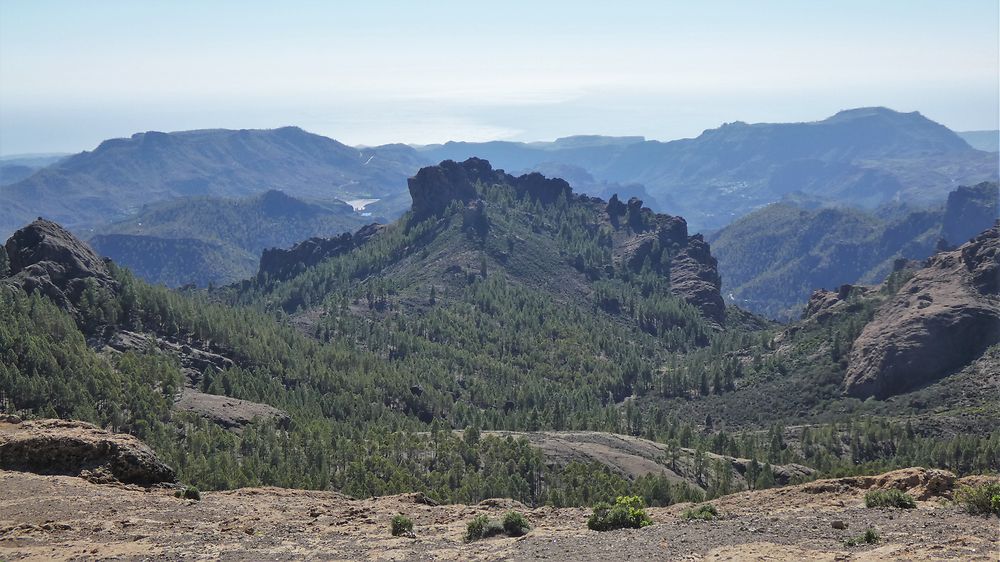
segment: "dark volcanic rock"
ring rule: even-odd
[[[272,248],[263,251],[257,276],[267,275],[271,279],[286,279],[328,258],[344,254],[360,246],[382,231],[386,226],[373,223],[362,228],[353,234],[345,233],[339,237],[329,238],[311,238],[295,245],[289,249]]]
[[[479,163],[484,162],[477,159],[470,159],[460,164],[449,159],[436,166],[431,166],[420,169],[414,177],[408,179],[408,186],[412,201],[412,211],[414,218],[420,219],[443,212],[455,200],[466,203],[477,197],[474,181],[479,177]]]
[[[846,391],[853,396],[883,398],[942,377],[978,357],[987,347],[1000,341],[1000,298],[997,293],[1000,274],[1000,231],[994,226],[957,250],[939,253],[928,260],[928,265],[903,285],[895,296],[880,307],[872,321],[866,325],[852,347],[845,382]]]
[[[88,246],[56,223],[39,218],[34,222],[18,231],[6,242],[5,249],[8,257],[11,281],[29,293],[37,290],[64,309],[76,313],[75,306],[89,283],[95,283],[97,287],[112,291],[116,290],[116,284],[103,260]]]
[[[705,242],[700,234],[689,237],[687,245],[672,259],[670,270],[670,282],[672,292],[701,310],[705,317],[722,325],[725,317],[725,306],[721,293],[721,278],[718,272],[717,261],[710,253],[709,244]]]
[[[147,486],[154,484],[175,481],[174,471],[159,460],[151,448],[131,435],[108,432],[85,422],[49,419],[23,422],[14,424],[0,422],[0,469],[87,477],[92,480],[101,482],[111,480]]]
[[[430,216],[439,215],[455,200],[467,204],[479,197],[476,183],[487,185],[504,183],[513,186],[519,197],[529,197],[545,204],[553,203],[561,196],[569,197],[573,191],[565,180],[558,178],[548,178],[539,173],[535,172],[516,177],[507,174],[502,170],[494,170],[488,161],[472,157],[460,163],[450,160],[446,160],[435,166],[431,166],[420,169],[415,176],[407,180],[412,202],[412,212],[415,220],[421,220]]]

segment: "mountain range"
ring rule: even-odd
[[[144,205],[184,197],[206,197],[237,198],[258,195],[269,190],[282,190],[292,196],[321,201],[375,199],[399,191],[405,180],[419,165],[411,148],[390,146],[360,150],[291,126],[272,130],[206,130],[169,133],[152,132],[138,133],[129,138],[105,140],[95,150],[66,157],[20,181],[0,187],[0,195],[6,204],[0,212],[0,231],[7,231],[41,214],[80,231],[123,219],[140,211]]]
[[[617,192],[623,200],[636,195],[654,210],[686,216],[693,231],[713,231],[756,209],[796,193],[842,205],[872,209],[887,203],[904,201],[921,206],[941,202],[954,187],[998,180],[997,155],[972,148],[955,133],[917,113],[901,113],[883,108],[848,109],[824,120],[808,123],[768,124],[729,123],[690,139],[663,142],[634,137],[577,136],[536,143],[503,142],[473,143],[460,142],[414,147],[399,144],[356,148],[292,127],[269,130],[207,130],[172,133],[149,132],[103,142],[95,150],[62,158],[20,180],[0,183],[0,234],[7,234],[37,216],[46,216],[80,232],[134,215],[145,205],[183,197],[245,198],[275,189],[308,201],[367,200],[366,212],[392,220],[410,208],[404,181],[421,167],[447,159],[486,158],[502,169],[518,173],[534,171],[568,179],[579,191],[607,198]],[[2,177],[14,179],[35,169],[28,167]]]
[[[992,225],[1000,216],[1000,191],[996,182],[985,182],[972,186],[963,186],[949,193],[946,203],[923,208],[914,208],[909,205],[886,205],[874,211],[841,206],[830,206],[807,200],[791,200],[766,206],[743,217],[708,237],[719,263],[725,295],[730,302],[757,313],[784,320],[798,317],[813,290],[820,288],[835,288],[845,284],[878,284],[887,277],[900,260],[923,260],[938,250],[960,245]]]
[[[549,143],[448,143],[420,149],[434,160],[480,156],[508,170],[527,170],[551,162],[579,166],[599,180],[644,186],[653,208],[684,215],[694,230],[717,230],[746,213],[796,192],[831,202],[870,209],[889,202],[928,204],[941,201],[957,186],[997,180],[997,155],[974,149],[953,132],[917,113],[900,113],[881,107],[844,110],[829,118],[817,122],[780,124],[734,122],[706,131],[695,138],[664,142],[633,138],[573,137]]]

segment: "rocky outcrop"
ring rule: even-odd
[[[535,172],[516,177],[506,174],[503,170],[493,169],[488,161],[473,157],[460,163],[450,160],[446,160],[435,166],[431,166],[420,169],[415,176],[408,180],[408,186],[412,201],[412,211],[414,220],[422,220],[431,216],[439,215],[455,201],[467,204],[479,197],[476,185],[508,184],[514,188],[519,197],[529,197],[544,204],[554,203],[561,196],[569,197],[573,191],[565,180],[558,178],[548,178],[539,173]]]
[[[883,398],[942,377],[974,360],[989,346],[1000,341],[1000,232],[995,225],[955,251],[938,253],[928,260],[928,264],[903,285],[896,295],[883,304],[855,341],[850,354],[845,383],[847,394],[861,398],[872,396]]]
[[[671,291],[699,309],[706,318],[722,324],[725,318],[725,305],[721,293],[721,277],[718,272],[717,260],[710,253],[709,244],[705,242],[699,233],[688,238],[688,244],[676,254],[672,259],[669,273],[670,277]]]
[[[721,294],[721,277],[718,272],[718,262],[711,254],[709,245],[700,234],[688,236],[687,222],[681,217],[654,213],[635,198],[630,199],[626,206],[615,198],[605,207],[609,221],[617,229],[626,224],[630,233],[619,246],[616,259],[622,266],[634,272],[639,272],[648,267],[655,272],[669,277],[672,292],[700,310],[705,317],[721,325],[725,318],[725,304]]]
[[[846,307],[850,297],[865,295],[871,291],[870,287],[843,284],[835,291],[820,289],[814,291],[809,300],[803,315],[803,319],[813,319],[822,324],[842,309]]]
[[[273,420],[276,426],[283,429],[287,429],[290,422],[290,416],[284,411],[269,405],[220,395],[206,394],[190,388],[185,388],[175,404],[176,410],[191,412],[201,416],[223,428],[240,434],[243,428],[257,420]]]
[[[997,182],[984,182],[973,186],[961,186],[949,193],[942,224],[941,236],[951,245],[961,245],[990,225],[1000,217],[1000,187]]]
[[[29,293],[37,290],[62,308],[74,313],[81,296],[90,283],[103,290],[116,291],[116,284],[103,260],[87,245],[56,223],[40,218],[18,231],[6,242],[5,248],[9,264],[9,282],[18,286]]]
[[[258,278],[266,276],[270,279],[287,279],[309,267],[316,265],[326,259],[347,253],[363,244],[384,230],[385,226],[374,223],[361,228],[353,234],[345,233],[338,237],[328,238],[314,237],[299,243],[288,249],[274,248],[263,250],[258,271]]]
[[[174,471],[158,459],[152,449],[131,435],[108,432],[86,422],[49,419],[32,421],[0,422],[0,469],[83,477],[101,483],[115,481],[146,486],[176,481]]]

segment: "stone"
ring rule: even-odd
[[[50,419],[0,425],[0,469],[39,473],[90,477],[97,483],[119,482],[147,486],[175,481],[175,472],[160,460],[151,448],[134,436],[106,431],[86,422]]]
[[[28,293],[38,291],[63,309],[75,314],[77,305],[88,285],[113,293],[117,290],[117,285],[104,261],[87,245],[61,226],[51,221],[40,218],[18,231],[5,243],[10,269],[8,282],[18,286]]]
[[[852,346],[844,383],[847,394],[860,398],[872,396],[881,399],[939,379],[979,357],[986,348],[1000,341],[1000,227],[994,226],[956,250],[937,254],[876,311],[873,320],[866,325]]]

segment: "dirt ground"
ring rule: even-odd
[[[679,516],[686,504],[648,510],[655,525],[642,529],[598,533],[586,529],[587,509],[524,508],[510,500],[489,500],[477,506],[429,506],[420,494],[354,500],[335,493],[265,488],[203,493],[201,502],[175,498],[171,490],[95,484],[73,477],[0,471],[0,560],[171,560],[186,559],[261,560],[898,560],[1000,560],[1000,519],[967,515],[946,499],[950,491],[920,486],[920,469],[906,469],[882,478],[841,479],[755,492],[742,492],[714,500],[723,518],[709,522],[685,522]],[[493,538],[471,543],[462,541],[466,523],[481,512],[497,517],[513,507],[523,511],[535,527],[525,538]],[[891,485],[895,482],[917,482],[916,496],[928,498],[912,510],[864,508],[863,497],[866,487]],[[400,511],[413,519],[416,538],[391,537],[388,520]],[[870,528],[876,529],[883,539],[878,545],[845,547],[845,540]],[[834,520],[846,524],[846,529],[833,528]]]

